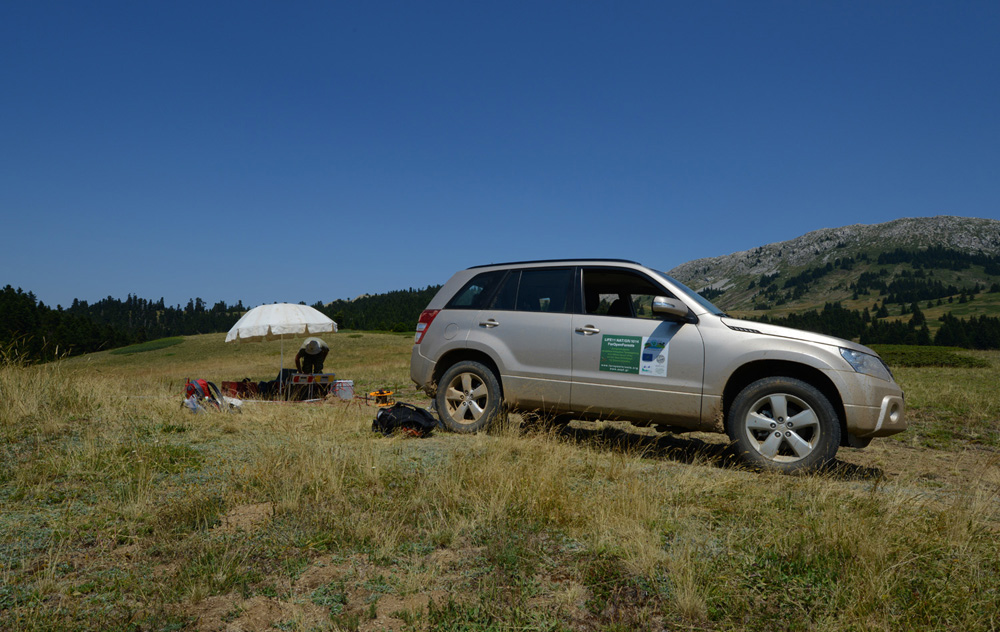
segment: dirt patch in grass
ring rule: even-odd
[[[236,593],[213,596],[179,605],[180,613],[193,623],[194,629],[210,632],[234,632],[281,629],[298,630],[356,629],[360,632],[380,630],[402,631],[425,617],[430,604],[441,605],[453,598],[449,592],[433,587],[404,594],[388,587],[398,582],[399,568],[374,565],[364,555],[355,555],[345,560],[330,556],[317,557],[288,587],[287,594],[280,597],[255,596],[246,600]],[[449,551],[445,556],[436,550],[423,559],[426,566],[441,564],[442,558],[449,560],[444,566],[460,566],[459,559],[474,552]],[[437,575],[437,579],[449,585],[460,581],[459,573],[452,575]]]
[[[330,616],[325,608],[308,602],[302,603],[286,602],[263,596],[256,596],[249,599],[243,599],[236,593],[205,598],[201,601],[186,608],[186,614],[196,621],[195,628],[205,632],[252,632],[279,629],[307,630],[312,629],[325,629]]]
[[[215,532],[225,534],[233,534],[239,531],[249,532],[270,520],[274,513],[273,504],[268,502],[235,507],[231,510],[221,519],[221,523],[214,529]]]
[[[967,446],[963,449],[952,451],[938,450],[917,445],[910,445],[896,440],[876,439],[867,448],[859,450],[843,448],[837,454],[838,461],[862,468],[866,471],[881,473],[881,477],[888,481],[894,481],[931,491],[938,489],[966,489],[971,481],[980,492],[1000,499],[1000,451],[985,447]]]
[[[386,595],[378,601],[375,607],[375,617],[371,620],[360,623],[358,627],[358,632],[371,632],[386,630],[395,632],[403,630],[414,620],[426,613],[431,602],[437,604],[446,603],[449,598],[449,593],[439,590],[426,593],[420,593],[399,597],[392,595]]]

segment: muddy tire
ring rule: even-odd
[[[502,397],[500,385],[494,373],[487,367],[479,362],[463,361],[454,365],[446,371],[439,382],[436,397],[437,410],[442,422],[451,431],[461,433],[473,433],[487,428],[502,411]]]
[[[800,380],[784,377],[769,377],[754,382],[744,388],[734,400],[729,412],[727,430],[741,458],[754,467],[775,471],[794,472],[814,470],[833,460],[840,444],[841,430],[837,415],[829,400],[815,387]]]

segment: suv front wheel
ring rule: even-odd
[[[500,385],[494,373],[483,364],[473,361],[463,361],[452,366],[444,374],[439,382],[436,397],[437,410],[442,421],[449,430],[461,433],[473,433],[485,428],[497,415],[500,410],[502,402]]]
[[[729,413],[728,430],[742,458],[752,465],[766,469],[788,472],[813,469],[833,460],[840,443],[840,425],[836,414],[828,399],[815,387],[800,380],[784,377],[769,377],[754,382],[744,388],[734,400]]]

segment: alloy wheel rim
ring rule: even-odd
[[[752,447],[762,456],[771,461],[781,463],[791,463],[805,458],[815,450],[821,437],[821,429],[818,416],[809,404],[800,398],[786,393],[774,393],[758,399],[751,407],[744,420],[745,432]]]
[[[477,375],[470,373],[460,373],[454,377],[448,385],[445,392],[445,400],[448,413],[452,419],[460,423],[469,424],[477,422],[483,415],[489,403],[489,393],[486,384]]]

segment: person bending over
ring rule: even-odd
[[[314,374],[323,372],[323,365],[329,351],[329,346],[321,338],[311,337],[305,340],[295,357],[295,362],[296,368],[300,373]]]

